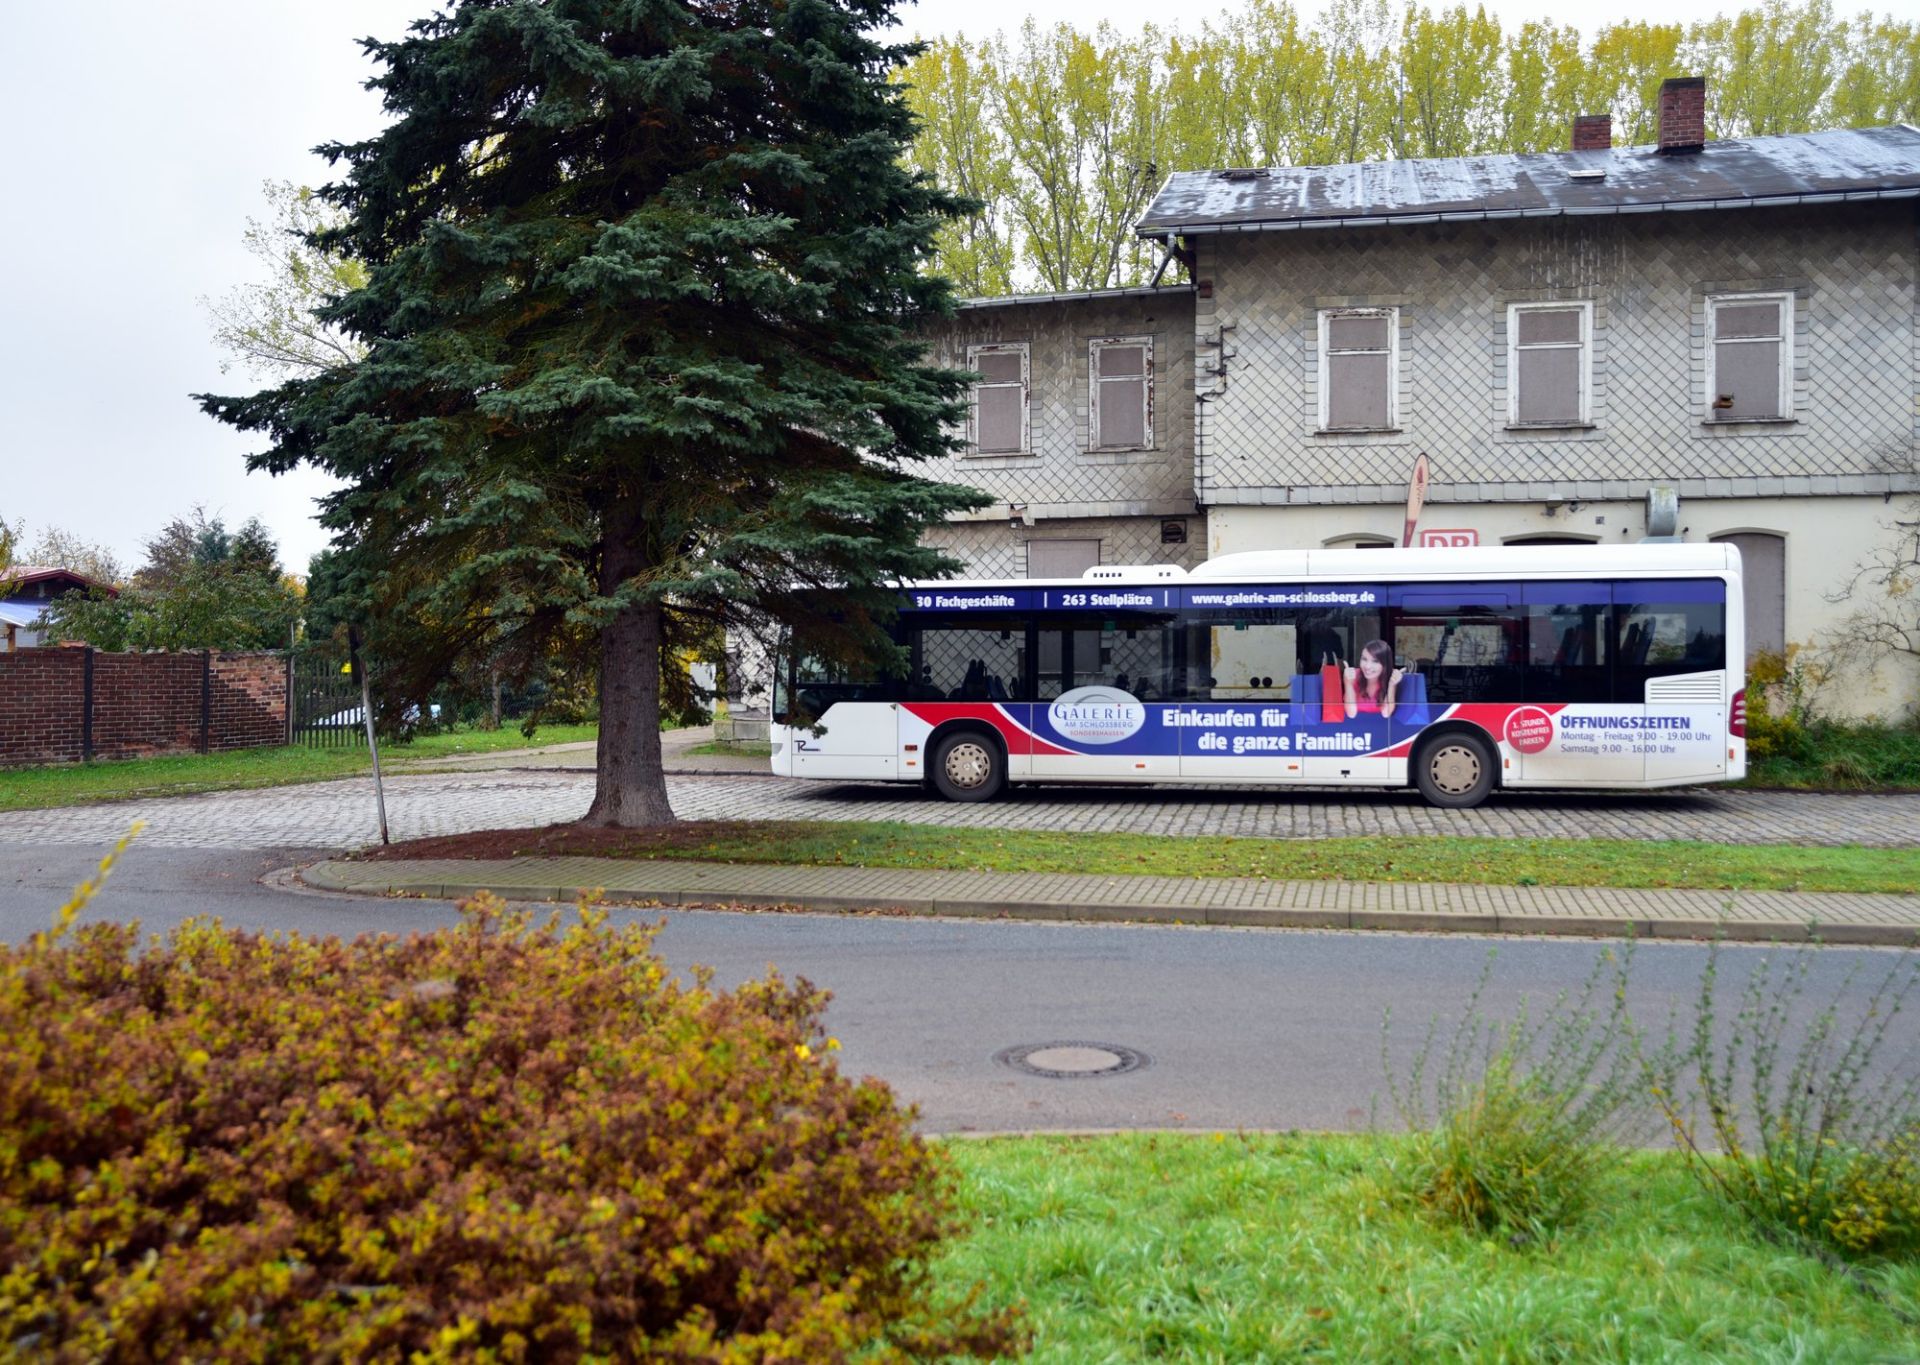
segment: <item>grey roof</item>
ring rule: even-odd
[[[1194,292],[1191,284],[1179,284],[1050,293],[973,297],[962,299],[958,306],[964,310],[1091,300],[1188,295]]]
[[[1594,151],[1496,155],[1254,170],[1175,172],[1135,225],[1140,236],[1314,227],[1754,207],[1920,196],[1920,130],[1904,124],[1878,128],[1819,132],[1709,142],[1697,153],[1661,154],[1650,144]]]

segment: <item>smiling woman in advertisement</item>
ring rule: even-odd
[[[1348,719],[1364,714],[1391,718],[1397,703],[1397,692],[1404,675],[1402,670],[1392,667],[1392,649],[1384,640],[1376,639],[1363,646],[1358,667],[1344,667],[1345,708]]]

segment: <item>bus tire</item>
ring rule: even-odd
[[[1452,731],[1429,740],[1418,749],[1414,761],[1414,780],[1419,791],[1430,804],[1442,808],[1465,809],[1475,807],[1484,802],[1494,788],[1497,772],[1494,749],[1483,737],[1464,731]]]
[[[983,802],[997,796],[1005,786],[1007,765],[999,745],[985,734],[975,730],[961,730],[943,737],[934,745],[930,776],[932,788],[945,800],[957,802]]]

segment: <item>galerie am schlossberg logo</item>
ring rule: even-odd
[[[1129,693],[1112,687],[1090,686],[1069,690],[1051,703],[1048,716],[1054,730],[1065,738],[1088,744],[1109,744],[1123,741],[1138,732],[1145,724],[1146,715],[1144,705]]]

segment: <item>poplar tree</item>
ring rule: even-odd
[[[197,396],[210,416],[270,439],[249,464],[275,473],[310,463],[345,481],[321,506],[391,688],[411,696],[474,660],[597,653],[601,722],[593,824],[636,826],[670,822],[658,741],[663,655],[694,630],[754,612],[824,628],[834,650],[879,652],[893,578],[938,576],[958,566],[918,542],[923,529],[982,495],[912,477],[912,462],[950,449],[966,375],[927,366],[914,328],[954,307],[947,282],[925,269],[939,228],[965,207],[907,165],[914,118],[887,73],[915,50],[882,42],[892,0],[456,0],[395,42],[366,41],[390,123],[373,139],[319,148],[345,175],[319,192],[343,217],[313,245],[365,264],[366,281],[317,311],[366,350],[363,356],[249,397]],[[808,589],[839,584],[831,618]]]

